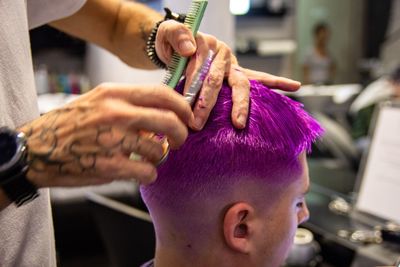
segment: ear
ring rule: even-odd
[[[244,253],[248,254],[251,250],[254,236],[254,231],[256,227],[256,220],[254,208],[250,204],[243,202],[239,202],[230,207],[226,212],[224,216],[223,227],[223,231],[226,244],[232,249],[238,252]]]

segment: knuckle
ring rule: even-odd
[[[202,34],[203,39],[208,45],[210,49],[215,50],[217,48],[218,42],[217,38],[211,35],[207,34],[202,33],[204,34]]]
[[[166,123],[167,129],[168,130],[172,130],[176,128],[176,127],[180,122],[180,121],[177,115],[173,112],[169,110],[168,110],[164,112],[164,119],[169,123]]]
[[[170,20],[165,20],[167,21],[163,21],[159,26],[157,32],[157,34],[161,34],[162,33],[166,30],[167,30],[170,24]]]
[[[204,110],[211,110],[212,106],[212,104],[210,100],[208,99],[210,98],[204,98],[202,102],[198,104],[199,109]]]
[[[237,85],[240,88],[244,88],[249,89],[250,87],[250,81],[246,78],[242,78],[238,80]]]
[[[101,84],[97,86],[94,90],[94,93],[100,97],[107,97],[111,90],[112,84],[110,83],[101,83]]]
[[[109,108],[105,114],[104,112],[104,116],[108,119],[109,122],[115,122],[119,120],[120,116],[120,112],[114,108],[110,109]]]
[[[153,180],[155,175],[156,175],[156,171],[155,167],[149,164],[143,164],[144,163],[141,164],[135,168],[136,170],[132,172],[132,175],[141,182],[146,183],[147,183]]]
[[[195,37],[196,42],[199,43],[205,42],[205,37],[203,33],[200,32],[199,31]]]
[[[183,123],[178,117],[175,113],[170,113],[170,114],[166,116],[165,124],[164,126],[164,130],[170,137],[177,138],[181,136],[183,132],[183,129],[187,129],[186,128]]]
[[[148,167],[143,169],[143,177],[142,175],[143,182],[149,183],[149,182],[153,181],[155,176],[157,172],[155,168],[156,167]]]
[[[220,47],[224,49],[228,55],[230,57],[232,53],[232,49],[224,42],[223,41],[219,41],[220,45]]]
[[[201,99],[201,101],[198,101],[197,108],[197,109],[202,110],[211,110],[214,104],[212,103],[214,103],[213,98],[214,96],[215,95],[207,93],[209,94],[204,94]]]
[[[235,68],[239,69],[238,62],[237,58],[236,57],[232,52],[231,55],[231,64],[234,65]]]
[[[218,39],[215,37],[211,35],[207,35],[208,40],[211,45],[215,45],[216,46],[218,42]]]
[[[109,100],[105,100],[107,101],[103,101],[101,108],[101,113],[99,114],[100,120],[106,121],[112,124],[113,124],[117,123],[123,119],[127,119],[128,115],[121,108],[120,103],[119,101]],[[131,121],[135,121],[137,115],[135,114],[129,114],[129,120]]]
[[[272,86],[276,86],[279,82],[279,78],[275,76],[271,77],[268,78],[269,82]]]
[[[247,98],[243,98],[238,101],[238,105],[240,106],[239,109],[240,112],[247,112],[249,103],[249,99]]]
[[[169,20],[170,24],[168,26],[166,33],[167,33],[170,40],[175,39],[180,41],[183,40],[187,39],[187,35],[191,35],[191,31],[185,25],[181,23],[179,23],[173,20]]]
[[[164,32],[172,32],[178,28],[179,26],[177,22],[173,20],[167,20],[163,22],[162,22],[159,27],[159,31]]]
[[[215,87],[220,87],[222,84],[223,76],[220,72],[214,71],[208,75],[207,82],[210,86]]]
[[[248,111],[249,103],[249,98],[244,96],[240,97],[239,97],[233,100],[233,110],[237,111],[235,112],[243,113]]]
[[[225,54],[224,58],[222,62],[221,67],[223,67],[224,73],[224,77],[226,73],[227,76],[228,75],[231,68],[231,59],[229,55],[230,54]]]
[[[107,115],[119,111],[117,110],[119,109],[115,108],[114,101],[109,99],[104,99],[106,100],[101,101],[99,105],[100,105],[100,107],[103,111],[105,115]]]

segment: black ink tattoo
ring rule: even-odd
[[[28,138],[30,169],[39,173],[50,173],[62,175],[73,174],[73,175],[86,174],[95,174],[97,170],[98,157],[109,158],[113,157],[117,153],[122,153],[128,155],[134,150],[140,148],[139,143],[140,139],[138,134],[136,143],[123,132],[116,130],[110,126],[97,126],[93,128],[87,127],[82,128],[81,122],[87,118],[89,112],[94,112],[89,109],[83,109],[76,107],[76,116],[72,115],[74,108],[65,108],[54,111],[39,119],[39,122],[32,126],[25,127],[25,132]],[[74,122],[69,122],[70,118],[74,118]]]

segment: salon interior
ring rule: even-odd
[[[210,0],[200,30],[216,36],[228,44],[235,52],[241,66],[301,81],[303,86],[296,92],[280,92],[300,102],[324,126],[325,134],[314,146],[308,158],[311,186],[306,200],[312,217],[300,226],[285,266],[309,267],[313,266],[342,267],[394,266],[400,257],[400,103],[400,47],[400,0]],[[106,185],[74,189],[58,188],[50,189],[55,229],[58,264],[63,267],[96,266],[137,266],[154,256],[154,232],[151,220],[140,197],[137,184],[127,181]],[[147,83],[159,83],[165,74],[162,70],[149,72],[130,68],[101,48],[69,37],[46,26],[30,31],[40,111],[45,113],[64,104],[102,82]],[[176,12],[186,13],[191,1],[165,0],[143,0],[142,2],[161,12],[165,5]]]

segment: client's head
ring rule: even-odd
[[[313,141],[321,134],[322,130],[318,123],[305,112],[300,105],[286,97],[274,92],[257,82],[251,81],[249,118],[245,130],[236,130],[231,123],[232,91],[225,83],[222,88],[217,102],[204,129],[199,132],[191,132],[185,144],[178,151],[171,151],[168,159],[159,169],[158,178],[154,184],[140,188],[143,198],[148,207],[155,226],[157,240],[156,267],[173,266],[202,266],[206,267],[221,266],[242,266],[250,267],[279,266],[285,258],[292,242],[297,226],[309,217],[304,198],[309,186],[308,170],[306,163],[305,152],[309,150]]]

